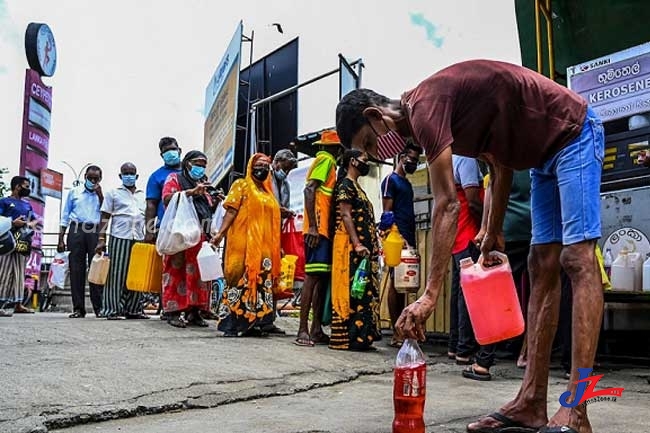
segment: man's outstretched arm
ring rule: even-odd
[[[452,158],[452,149],[448,146],[434,161],[429,163],[429,174],[434,203],[431,218],[432,243],[433,247],[428,269],[428,276],[424,294],[413,304],[409,305],[403,312],[395,326],[404,338],[415,338],[419,340],[424,340],[424,324],[435,308],[442,285],[447,273],[451,252],[456,235],[458,217],[460,206],[457,196],[453,177]]]

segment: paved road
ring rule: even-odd
[[[158,320],[140,321],[107,321],[95,319],[71,320],[61,314],[45,313],[0,320],[0,361],[3,365],[0,374],[0,432],[43,432],[56,430],[67,433],[222,432],[331,432],[344,433],[389,432],[392,418],[392,382],[391,367],[396,351],[380,342],[375,353],[336,352],[323,347],[305,348],[293,346],[291,337],[275,337],[267,339],[225,339],[213,328],[176,330]],[[428,375],[426,421],[430,432],[462,432],[466,423],[495,408],[516,393],[522,373],[508,361],[500,361],[495,370],[495,381],[485,383],[468,381],[459,377],[458,368],[439,355],[431,359]],[[625,387],[624,396],[615,403],[594,403],[590,410],[595,432],[632,433],[648,431],[647,410],[650,405],[650,387],[646,380],[650,373],[647,369],[604,371],[603,386]],[[554,410],[565,383],[554,370],[549,395],[549,407]],[[296,319],[282,318],[279,325],[295,333]],[[444,353],[443,347],[426,346],[425,351]]]

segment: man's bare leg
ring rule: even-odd
[[[394,283],[394,278],[389,275],[386,287],[387,293],[387,301],[391,325],[393,328],[393,342],[401,341],[397,335],[395,331],[395,325],[405,306],[404,295],[401,295],[396,291]]]
[[[601,326],[603,311],[603,297],[602,282],[594,251],[595,247],[595,241],[589,241],[565,247],[561,255],[561,263],[571,281],[573,290],[572,323],[572,359],[571,376],[567,388],[574,396],[577,386],[574,382],[578,379],[577,368],[593,368]],[[567,426],[571,427],[580,433],[592,433],[592,429],[588,419],[586,405],[579,405],[572,409],[561,407],[550,419],[549,426]]]
[[[310,335],[308,331],[309,327],[309,315],[312,305],[313,294],[320,279],[319,276],[307,274],[304,283],[301,293],[301,301],[299,329],[297,335],[297,342],[306,345],[311,345],[311,340]]]
[[[561,244],[532,245],[528,261],[531,284],[531,297],[529,302],[527,339],[528,353],[527,365],[521,387],[516,398],[498,410],[500,414],[526,426],[535,427],[547,425],[547,395],[548,379],[552,345],[559,317],[560,289],[560,255],[562,248]],[[499,427],[504,424],[500,420],[487,416],[467,426],[468,433],[478,431],[482,428]]]
[[[329,276],[322,274],[319,279],[314,289],[312,305],[313,305],[313,315],[310,333],[311,338],[314,343],[325,343],[329,342],[328,338],[322,328],[322,319],[324,311],[325,294],[329,281]]]

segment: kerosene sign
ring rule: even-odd
[[[650,42],[606,56],[567,68],[568,87],[582,96],[589,103],[604,122],[650,111]]]
[[[42,222],[44,217],[45,206],[44,197],[41,190],[41,172],[47,170],[50,138],[50,132],[52,105],[52,88],[42,81],[42,77],[51,77],[55,72],[57,64],[57,56],[56,45],[52,31],[47,24],[39,23],[30,23],[26,29],[25,38],[25,50],[29,67],[26,71],[25,81],[21,148],[20,157],[20,173],[30,180],[32,193],[29,199],[37,219]],[[27,263],[26,275],[31,278],[26,279],[26,284],[33,286],[40,276],[42,237],[39,230],[33,237],[32,253]]]

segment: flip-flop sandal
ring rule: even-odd
[[[473,361],[471,357],[464,359],[466,358],[461,358],[457,356],[455,357],[456,365],[463,365],[461,366],[472,365],[473,363]]]
[[[565,425],[566,426],[545,427],[541,427],[543,428],[539,429],[539,433],[578,433],[578,431],[570,427]]]
[[[391,339],[390,343],[388,344],[390,347],[397,348],[401,348],[402,344],[403,346],[403,341],[402,341],[395,339]]]
[[[455,360],[456,358],[456,353],[451,352],[447,352],[447,358],[450,360]]]
[[[295,345],[305,347],[314,347],[314,342],[309,339],[299,338],[298,338],[292,343]]]
[[[495,412],[487,416],[501,423],[501,426],[497,427],[484,427],[477,430],[466,430],[471,433],[536,433],[540,432],[540,427],[531,427],[523,424],[497,412]]]
[[[462,370],[462,376],[469,379],[480,381],[489,381],[493,378],[490,373],[484,373],[476,371],[473,364]]]

